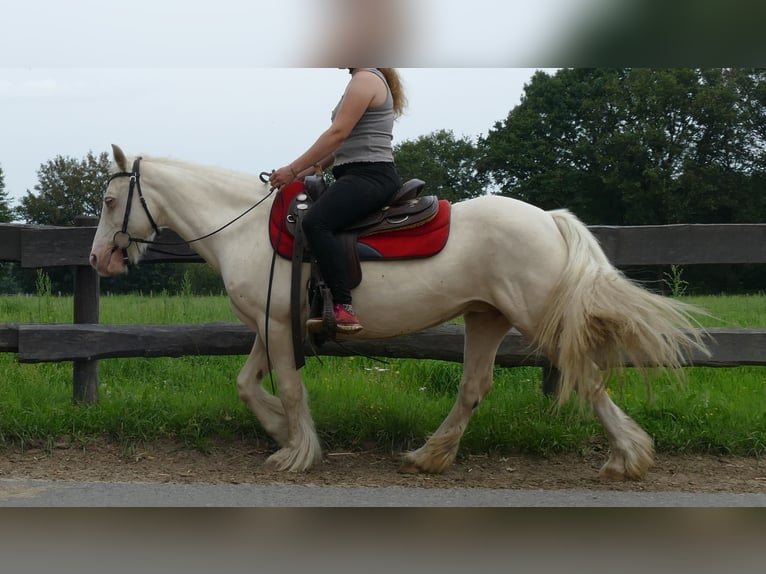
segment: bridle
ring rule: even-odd
[[[131,236],[127,230],[132,207],[133,194],[137,191],[140,202],[156,236],[159,236],[161,232],[149,210],[141,188],[140,175],[140,162],[143,158],[139,156],[135,159],[130,172],[122,171],[113,174],[108,178],[106,188],[115,179],[123,177],[130,177],[128,195],[121,229],[115,232],[112,240],[115,246],[122,250],[123,257],[127,259],[127,250],[132,243],[163,246],[176,246],[187,245],[207,238],[221,231],[235,222],[260,205],[274,192],[273,188],[262,198],[241,214],[215,230],[202,236],[189,240],[167,242],[144,239]],[[258,176],[262,182],[267,183],[269,174],[263,172]]]
[[[149,210],[142,192],[140,180],[140,173],[139,168],[142,157],[137,157],[133,164],[131,172],[119,172],[111,175],[107,181],[107,188],[112,181],[117,178],[126,177],[130,178],[128,195],[121,230],[115,232],[113,239],[114,245],[123,251],[123,255],[127,257],[127,250],[131,243],[142,243],[150,241],[132,237],[127,231],[132,205],[134,191],[137,191],[141,204],[148,219],[156,235],[160,233],[159,229]]]

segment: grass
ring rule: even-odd
[[[18,364],[15,354],[0,354],[0,445],[51,444],[63,437],[84,442],[102,436],[127,444],[169,437],[203,450],[212,440],[246,438],[269,440],[255,419],[237,397],[235,378],[245,359],[239,356],[103,360],[100,369],[100,402],[92,406],[72,405],[72,364]],[[320,437],[326,448],[347,450],[373,447],[395,451],[417,447],[436,429],[453,404],[462,369],[460,364],[421,360],[388,360],[384,363],[366,358],[310,357],[303,373]],[[658,451],[672,453],[717,453],[747,456],[762,455],[766,449],[766,369],[759,367],[689,368],[683,387],[663,375],[653,383],[651,395],[637,374],[628,369],[622,382],[609,390],[614,400],[655,438]],[[553,413],[551,400],[540,393],[540,368],[495,369],[495,388],[476,411],[463,439],[462,452],[535,453],[583,452],[606,447],[599,422],[590,414],[582,412],[573,404]],[[196,323],[236,320],[225,297],[163,296],[103,296],[101,303],[101,323]],[[716,318],[704,318],[705,326],[753,327],[766,325],[766,296],[686,297],[682,298],[710,310]],[[38,296],[0,296],[0,322],[72,322],[72,298],[52,296],[44,291]]]

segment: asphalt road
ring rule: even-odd
[[[77,482],[31,480],[0,480],[0,506],[5,507],[329,507],[592,507],[766,507],[766,494],[744,493],[623,492],[615,491],[562,490],[523,490],[463,488],[447,489],[348,487],[227,485],[186,484]]]

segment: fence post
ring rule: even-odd
[[[73,319],[75,324],[82,323],[99,323],[99,303],[100,281],[97,272],[89,266],[75,266],[74,281],[74,314]],[[99,360],[84,361],[73,361],[73,402],[92,404],[98,402],[99,370]],[[75,226],[80,227],[96,226],[98,222],[98,217],[80,215],[75,218]]]

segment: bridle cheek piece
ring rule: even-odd
[[[161,233],[149,210],[142,192],[140,181],[140,162],[143,157],[137,157],[133,164],[131,172],[119,172],[110,176],[107,182],[107,187],[114,179],[122,177],[130,177],[128,196],[121,230],[116,232],[113,237],[113,242],[116,247],[122,250],[124,258],[127,258],[127,250],[131,243],[150,243],[150,241],[132,237],[127,231],[132,205],[134,190],[137,191],[141,204],[152,227],[156,234]]]

